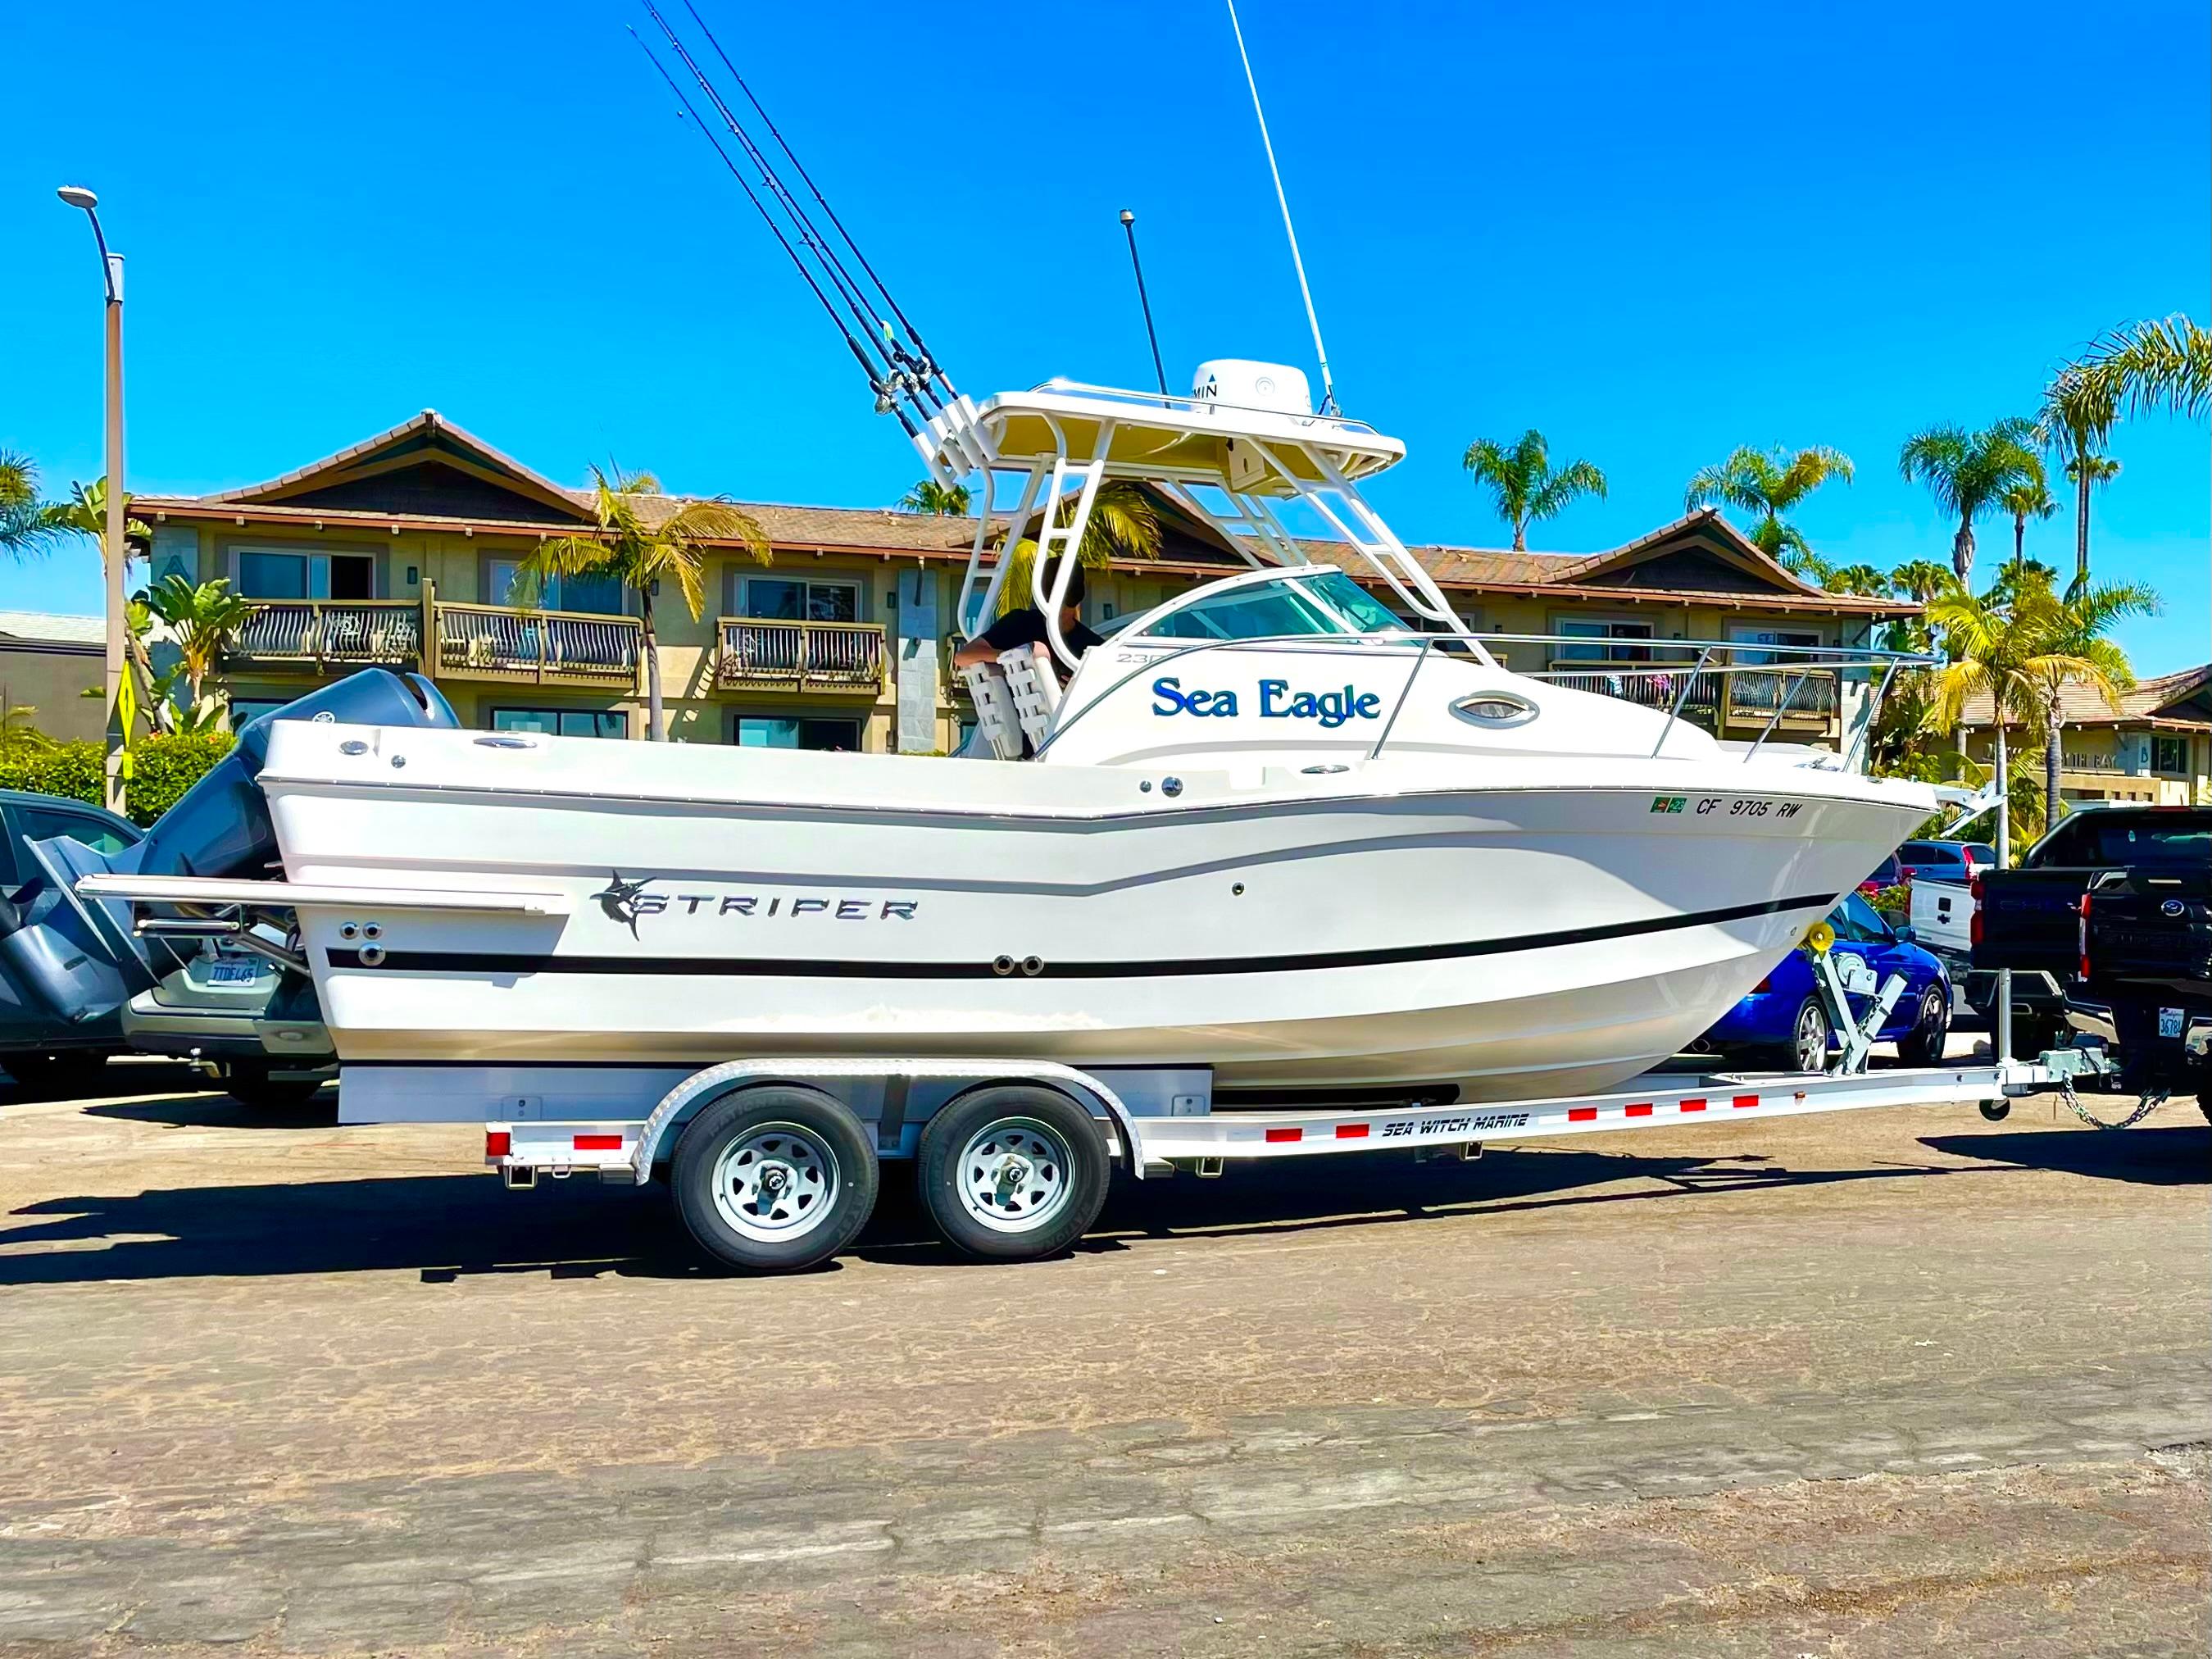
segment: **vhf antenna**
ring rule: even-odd
[[[1235,0],[1225,0],[1254,105],[1263,143],[1285,228],[1295,270],[1315,343],[1325,394],[1320,412],[1329,413],[1335,405],[1333,382],[1320,328],[1260,97],[1237,18]]]
[[[1168,397],[1168,389],[1137,248],[1134,229],[1135,216],[1133,210],[1125,208],[1120,211],[1119,219],[1127,234],[1133,271],[1159,390],[1164,402]]]

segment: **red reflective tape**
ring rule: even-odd
[[[1340,1124],[1335,1127],[1335,1136],[1339,1139],[1357,1139],[1369,1137],[1370,1125],[1362,1124]]]
[[[574,1149],[579,1151],[611,1151],[620,1150],[623,1145],[623,1137],[619,1134],[580,1134],[573,1136]]]
[[[1696,1097],[1684,1100],[1680,1103],[1680,1110],[1686,1113],[1692,1112],[1701,1112],[1706,1109],[1708,1103],[1705,1098]]]
[[[1759,1098],[1756,1094],[1734,1097],[1732,1103],[1733,1107],[1736,1109],[1747,1109],[1757,1107],[1759,1103]]]
[[[1569,1109],[1568,1117],[1570,1121],[1594,1121],[1599,1115],[1596,1108],[1574,1108]]]
[[[507,1131],[488,1131],[485,1135],[485,1157],[495,1158],[508,1156],[511,1152],[511,1133]]]
[[[1295,1127],[1269,1128],[1265,1131],[1265,1139],[1268,1143],[1297,1142],[1302,1139],[1303,1129]]]
[[[1625,1115],[1631,1117],[1645,1117],[1652,1115],[1655,1107],[1650,1103],[1637,1103],[1626,1106]]]

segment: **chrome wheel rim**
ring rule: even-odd
[[[1923,1035],[1931,1042],[1940,1044],[1947,1036],[1950,1012],[1948,1001],[1938,988],[1931,988],[1923,995],[1920,1023]]]
[[[801,1237],[819,1227],[834,1209],[842,1185],[836,1155],[825,1140],[811,1130],[787,1121],[757,1125],[734,1138],[717,1157],[713,1173],[714,1202],[721,1218],[734,1231],[755,1242],[776,1243]]]
[[[975,1131],[963,1146],[956,1169],[956,1180],[966,1213],[981,1224],[1000,1232],[1023,1233],[1048,1225],[1068,1206],[1072,1150],[1059,1131],[1033,1118],[1016,1117],[992,1121]]]
[[[1824,1070],[1827,1060],[1828,1034],[1827,1022],[1817,1006],[1809,1004],[1799,1013],[1796,1032],[1796,1057],[1800,1069],[1808,1073]]]

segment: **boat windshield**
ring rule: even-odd
[[[1200,598],[1160,618],[1146,629],[1143,637],[1227,641],[1408,631],[1404,622],[1342,572],[1334,570],[1237,586]]]

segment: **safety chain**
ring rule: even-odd
[[[2123,1130],[2136,1125],[2169,1098],[2168,1091],[2146,1091],[2137,1109],[2125,1118],[2115,1122],[2106,1122],[2095,1116],[2080,1103],[2070,1074],[2060,1079],[2063,1103],[2071,1112],[2083,1122],[2101,1130]]]

